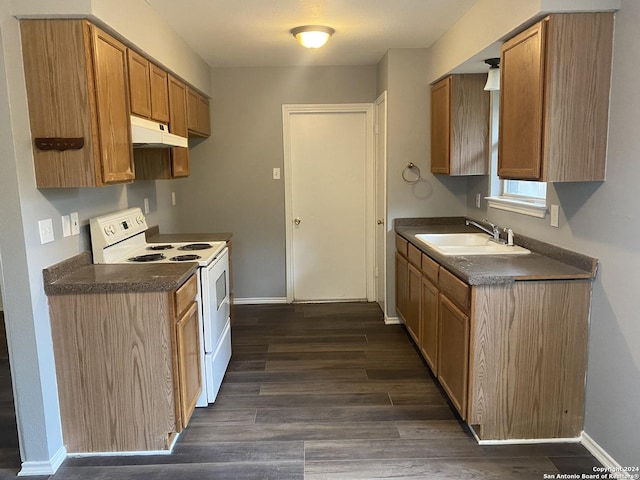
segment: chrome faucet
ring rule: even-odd
[[[467,226],[472,225],[482,230],[488,234],[492,236],[492,241],[499,243],[507,243],[502,239],[500,237],[500,227],[490,222],[486,218],[482,221],[491,226],[492,230],[490,230],[477,222],[470,220],[466,220],[465,223]]]

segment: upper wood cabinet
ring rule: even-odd
[[[131,112],[136,115],[154,120],[166,124],[169,120],[168,73],[163,70],[135,51],[128,49],[129,83],[131,107]]]
[[[187,117],[187,88],[185,84],[172,76],[169,76],[169,88],[170,118],[169,123],[170,131],[175,134],[186,137],[188,136]],[[175,147],[171,149],[171,171],[172,177],[184,177],[188,176],[190,172],[189,163],[189,152],[188,148]]]
[[[477,74],[465,74],[461,75],[451,75],[436,83],[431,88],[431,173],[451,175],[484,175],[488,173],[489,139],[489,92],[483,90],[487,75]]]
[[[37,187],[84,187],[128,182],[134,179],[133,156],[131,139],[127,59],[127,49],[123,44],[85,20],[29,19],[21,21],[21,36],[33,147]]]
[[[175,147],[168,149],[135,149],[134,153],[136,173],[136,178],[148,180],[180,178],[189,176],[190,172],[189,161],[189,148]],[[185,84],[170,74],[168,78],[169,107],[169,132],[186,137],[188,133],[187,131],[186,94],[187,88]]]
[[[613,32],[613,13],[572,13],[551,15],[504,43],[501,50],[500,124],[499,128],[498,175],[503,178],[557,182],[596,181],[605,179],[606,152]]]
[[[131,113],[142,117],[151,118],[151,109],[150,66],[150,62],[144,57],[132,50],[128,48],[128,63]]]
[[[187,122],[189,134],[202,137],[209,137],[211,134],[209,100],[191,88],[187,88]]]

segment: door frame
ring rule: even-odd
[[[288,173],[292,171],[290,119],[292,115],[315,113],[364,113],[366,120],[366,136],[365,187],[366,192],[365,211],[365,231],[366,283],[367,301],[374,301],[376,296],[375,289],[375,167],[374,157],[375,147],[374,122],[374,103],[350,103],[348,104],[282,104],[283,122],[284,172],[285,187],[286,265],[286,295],[287,303],[292,303],[294,299],[293,238],[293,216],[292,179]]]
[[[375,251],[376,263],[378,258],[382,257],[383,261],[381,265],[377,265],[378,270],[377,275],[382,277],[383,289],[382,298],[380,298],[376,290],[376,300],[381,307],[386,321],[387,317],[387,234],[388,230],[387,205],[387,146],[388,116],[387,89],[380,94],[375,103],[375,173],[376,171],[375,190],[376,213],[381,215],[376,215],[376,222],[381,219],[383,223],[382,227],[384,231],[381,244],[377,241],[380,237],[376,230],[376,238]],[[378,148],[379,143],[378,138],[380,135],[384,135],[383,142],[384,148],[380,152]],[[382,133],[379,128],[381,119],[384,119],[384,130]],[[382,178],[377,178],[380,173]],[[382,248],[382,252],[378,251]]]

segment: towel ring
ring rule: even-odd
[[[405,182],[410,184],[414,184],[418,182],[421,178],[421,174],[420,170],[418,166],[411,162],[410,161],[404,169],[402,173],[402,177]],[[410,178],[412,177],[407,175],[412,173],[415,175],[415,178]]]

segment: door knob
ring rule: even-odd
[[[301,221],[300,217],[296,217],[294,220],[294,224],[297,225],[298,225],[302,222]]]

